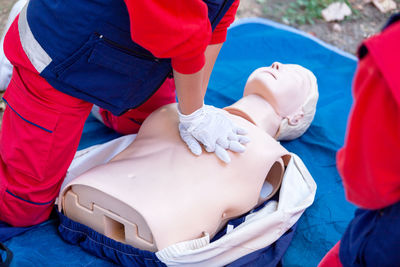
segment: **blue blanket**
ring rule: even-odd
[[[300,220],[293,240],[283,260],[283,266],[316,266],[325,253],[338,241],[353,214],[354,207],[346,202],[340,178],[336,169],[335,154],[343,144],[348,114],[352,103],[351,92],[352,79],[357,62],[354,57],[297,30],[263,19],[246,19],[238,22],[229,30],[228,39],[222,50],[212,75],[205,102],[222,108],[240,98],[247,78],[252,71],[258,67],[270,65],[274,61],[299,64],[313,71],[318,80],[320,96],[314,121],[309,130],[300,138],[294,141],[281,143],[288,149],[301,157],[318,185],[315,202],[305,213]],[[23,233],[5,242],[14,253],[13,266],[112,266],[112,264],[82,251],[79,247],[68,244],[61,240],[57,233],[55,220],[50,220],[32,229],[13,229]],[[89,117],[84,130],[79,149],[110,140],[119,136],[96,121],[93,117]]]

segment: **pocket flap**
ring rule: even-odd
[[[130,56],[127,56],[125,53],[114,48],[110,47],[100,42],[95,45],[95,46],[88,60],[89,63],[93,63],[120,73],[129,75],[132,74],[132,64],[136,63],[131,60],[129,60]]]

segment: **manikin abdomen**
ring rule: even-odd
[[[156,111],[144,122],[135,141],[126,149],[108,163],[94,168],[80,176],[64,189],[62,205],[66,215],[72,219],[87,225],[97,231],[110,237],[142,249],[156,251],[179,242],[199,238],[205,232],[213,236],[220,227],[229,219],[240,215],[254,208],[259,201],[261,189],[267,176],[272,173],[271,179],[280,180],[283,174],[282,162],[282,157],[289,154],[279,143],[266,133],[249,122],[237,116],[230,115],[234,122],[249,131],[248,136],[251,140],[244,153],[229,153],[232,159],[230,163],[226,164],[219,160],[214,153],[203,152],[201,156],[194,156],[180,138],[178,130],[178,121],[175,104],[171,104]],[[135,233],[138,224],[137,238]]]

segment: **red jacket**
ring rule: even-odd
[[[130,18],[132,40],[148,50],[158,58],[172,58],[172,67],[179,72],[185,74],[194,73],[200,70],[203,66],[205,62],[204,51],[209,44],[221,43],[225,41],[227,28],[233,21],[240,1],[236,0],[212,34],[210,23],[208,19],[208,12],[207,5],[201,0],[155,0],[151,1],[141,0],[124,0],[127,6]]]
[[[387,28],[384,32],[369,39],[364,44],[368,50],[367,56],[360,60],[353,88],[354,98],[354,103],[349,122],[347,135],[344,147],[338,152],[337,159],[339,171],[343,179],[346,195],[349,201],[363,208],[370,209],[378,209],[400,201],[400,21]]]

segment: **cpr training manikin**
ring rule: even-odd
[[[224,265],[256,250],[270,245],[295,224],[306,208],[312,204],[316,189],[316,184],[299,157],[287,151],[277,140],[292,140],[302,135],[310,125],[315,113],[318,94],[316,79],[310,71],[298,65],[274,63],[269,67],[259,68],[251,74],[245,86],[243,98],[224,109],[238,126],[248,130],[247,137],[251,140],[243,153],[228,152],[232,162],[227,164],[218,159],[214,153],[203,152],[201,156],[194,156],[180,138],[178,128],[177,104],[171,104],[158,109],[146,119],[137,135],[121,146],[114,141],[101,153],[101,145],[82,153],[78,153],[68,173],[58,199],[59,210],[72,220],[81,223],[110,238],[143,250],[155,252],[158,258],[167,265],[181,264]],[[247,213],[275,195],[279,193],[279,201],[272,200],[265,207],[247,216],[245,222],[213,243],[209,241],[231,219]]]

